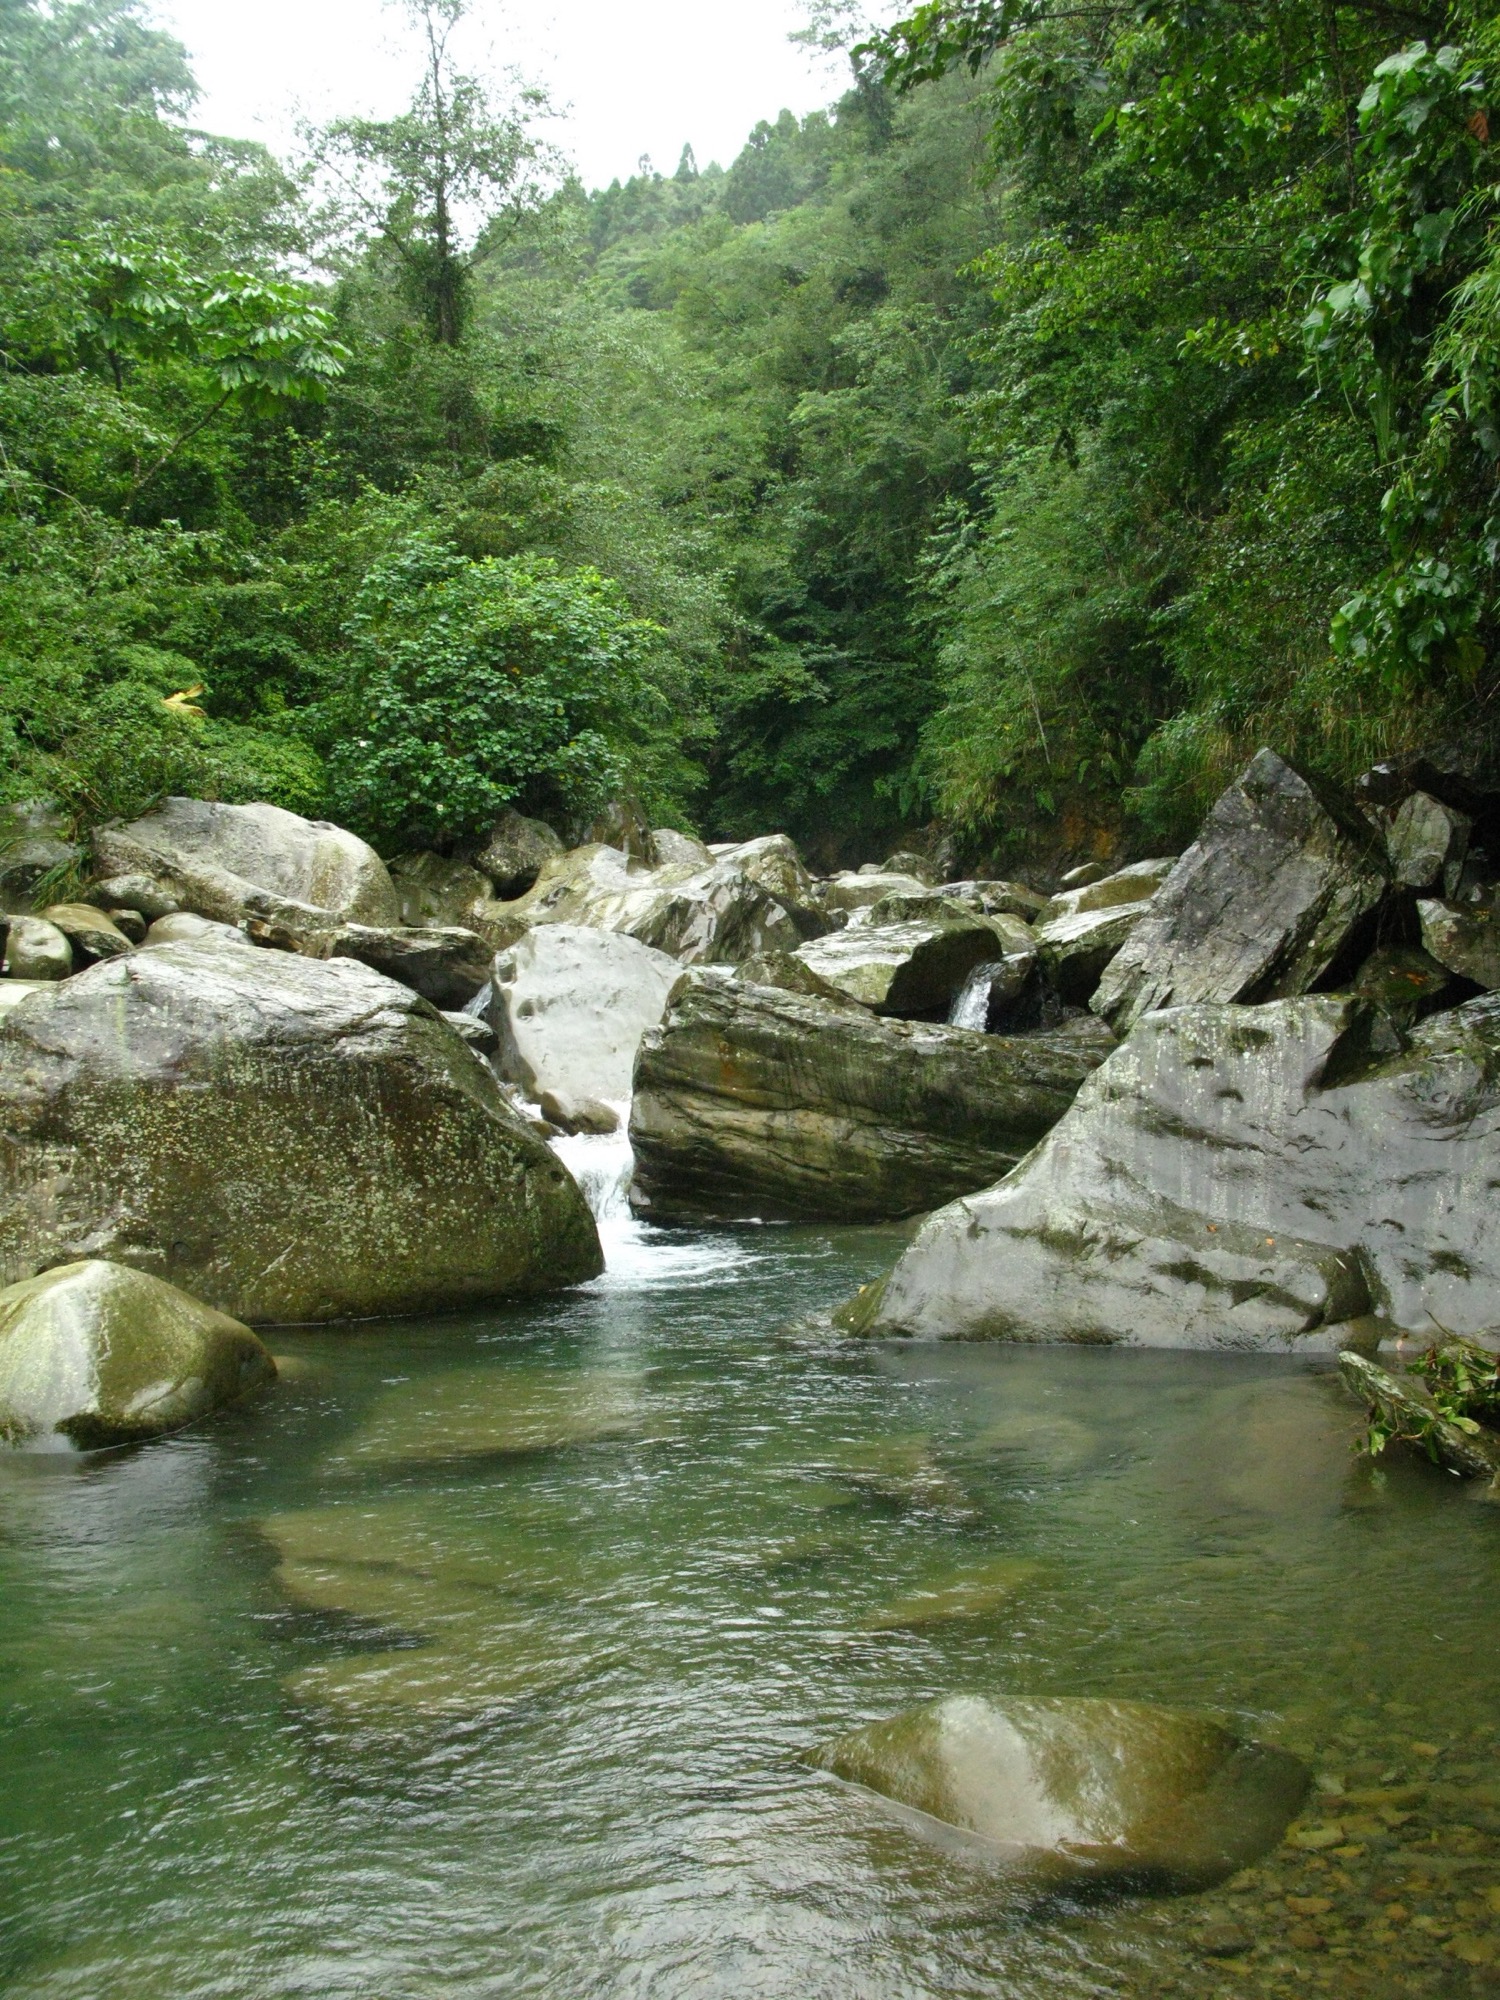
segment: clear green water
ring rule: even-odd
[[[32,2000],[270,2000],[274,1998],[680,2000],[693,1996],[920,2000],[1002,1995],[1495,1992],[1500,1931],[1500,1511],[1420,1465],[1373,1474],[1350,1455],[1359,1417],[1328,1373],[1268,1360],[1057,1350],[854,1348],[795,1326],[883,1267],[900,1243],[892,1232],[767,1231],[640,1244],[599,1287],[531,1309],[279,1339],[304,1367],[273,1396],[158,1448],[95,1459],[8,1455],[0,1469],[0,1991]],[[797,1760],[799,1750],[858,1722],[952,1689],[1129,1696],[1227,1711],[1306,1753],[1329,1786],[1407,1788],[1379,1820],[1328,1799],[1353,1824],[1337,1855],[1284,1852],[1227,1891],[1174,1903],[1024,1911],[974,1859],[936,1850]],[[1237,1956],[1204,1957],[1205,1924],[1241,1926]],[[1285,1896],[1323,1900],[1310,1928]]]

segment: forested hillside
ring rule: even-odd
[[[762,124],[727,171],[692,162],[592,194],[561,173],[538,140],[537,107],[458,73],[445,44],[462,0],[426,0],[410,112],[385,124],[349,119],[314,137],[304,171],[194,131],[184,56],[127,0],[3,0],[0,21],[0,709],[8,796],[53,795],[84,822],[140,810],[165,791],[276,802],[340,819],[384,845],[462,846],[510,802],[576,830],[616,797],[714,837],[785,828],[830,858],[862,859],[934,826],[975,856],[1172,843],[1259,742],[1345,774],[1400,746],[1458,741],[1474,763],[1493,761],[1500,434],[1492,101],[1500,38],[1486,9],[1271,0],[1065,5],[1059,0],[940,0],[853,57],[851,89],[827,115]]]

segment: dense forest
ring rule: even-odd
[[[7,798],[55,797],[82,824],[141,810],[166,791],[275,802],[352,825],[383,847],[461,848],[512,802],[576,832],[613,799],[716,837],[787,829],[825,858],[866,859],[924,828],[997,865],[1032,848],[1157,850],[1182,838],[1226,776],[1262,741],[1336,774],[1416,743],[1495,761],[1500,519],[1500,258],[1491,118],[1500,31],[1486,8],[1341,0],[933,0],[887,34],[850,44],[850,88],[828,113],[761,124],[727,170],[692,160],[590,193],[549,155],[538,102],[463,74],[449,52],[465,0],[418,0],[410,109],[313,133],[298,163],[197,131],[186,57],[130,0],[0,0],[0,722]]]

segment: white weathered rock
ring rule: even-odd
[[[148,1274],[94,1258],[60,1267],[0,1290],[0,1438],[16,1444],[58,1433],[86,1449],[136,1442],[175,1430],[276,1379],[273,1358],[247,1327]]]
[[[816,907],[818,888],[794,842],[786,834],[772,834],[710,851],[716,860],[726,862],[749,879],[790,905],[806,908]]]
[[[1397,1328],[1472,1334],[1500,1324],[1500,1239],[1491,1225],[1492,1191],[1500,1178],[1500,1000],[1487,996],[1422,1022],[1392,1054],[1374,1054],[1386,1025],[1364,1002],[1326,995],[1250,1008],[1200,1006],[1150,1014],[1090,1081],[1046,1141],[1003,1182],[934,1214],[888,1277],[845,1310],[851,1326],[881,1334],[1223,1348],[1337,1348],[1364,1337],[1352,1323],[1375,1311]]]
[[[1299,773],[1269,750],[1262,750],[1215,804],[1198,839],[1174,866],[1147,913],[1107,966],[1092,1005],[1121,1034],[1152,1009],[1209,1001],[1252,1003],[1305,993],[1323,977],[1358,925],[1378,904],[1388,885],[1385,858],[1370,824],[1348,804]]]
[[[625,935],[577,926],[550,924],[536,927],[494,960],[491,1017],[498,1039],[497,1067],[535,1101],[552,1094],[569,1124],[580,1124],[582,1103],[624,1104],[630,1098],[636,1057],[645,1033],[658,1026],[684,970],[678,961]]]
[[[327,918],[382,927],[401,925],[400,899],[382,860],[361,838],[330,823],[310,821],[268,804],[230,805],[173,797],[153,812],[127,826],[99,829],[94,836],[94,861],[100,877],[144,875],[198,915],[232,923],[256,917],[314,929]]]

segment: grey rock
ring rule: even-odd
[[[601,1261],[594,1223],[564,1167],[509,1111],[493,1076],[424,1000],[359,963],[261,951],[218,933],[190,943],[155,945],[93,968],[14,1009],[0,1024],[0,1279],[13,1283],[57,1262],[99,1255],[152,1273],[248,1323],[322,1320],[441,1310],[555,1288],[596,1275]]]
[[[396,928],[401,922],[399,898],[383,862],[362,839],[327,822],[312,822],[268,804],[230,805],[173,797],[152,813],[128,826],[98,829],[94,836],[94,860],[98,876],[145,875],[189,911],[232,924],[256,918],[315,935],[337,922]]]
[[[13,978],[0,978],[0,1020],[34,993],[47,993],[53,990],[53,982],[28,980]]]
[[[1110,871],[1102,863],[1092,862],[1080,865],[1065,873],[1061,879],[1060,887],[1064,892],[1075,890],[1103,880]]]
[[[53,904],[44,910],[42,917],[65,935],[73,949],[75,964],[86,964],[120,956],[132,949],[132,942],[108,915],[88,904]]]
[[[1447,970],[1423,950],[1404,947],[1380,947],[1359,970],[1350,986],[1351,994],[1368,1001],[1391,1022],[1399,1035],[1446,1003],[1451,995],[1454,981]],[[1392,1050],[1401,1044],[1392,1042]]]
[[[146,942],[148,946],[185,943],[205,944],[211,942],[231,948],[250,950],[255,948],[245,933],[236,926],[201,917],[191,912],[182,911],[154,920],[148,928]]]
[[[510,811],[497,823],[474,859],[477,870],[493,884],[495,894],[503,900],[512,900],[524,894],[532,887],[545,864],[565,852],[565,844],[549,825]]]
[[[56,1268],[0,1291],[0,1437],[13,1444],[60,1436],[87,1450],[138,1442],[173,1431],[276,1380],[273,1359],[249,1328],[148,1274],[93,1258]]]
[[[1348,1325],[1375,1309],[1399,1330],[1437,1325],[1468,1335],[1500,1323],[1500,1242],[1490,1224],[1490,1189],[1500,1178],[1500,1000],[1484,997],[1420,1023],[1397,1053],[1378,1054],[1380,1016],[1349,996],[1314,996],[1252,1008],[1196,1006],[1149,1015],[1081,1091],[1073,1109],[1005,1182],[933,1215],[888,1278],[865,1292],[843,1316],[853,1330],[932,1337],[1268,1349],[1336,1349],[1359,1337]]]
[[[1500,989],[1500,908],[1488,903],[1459,906],[1436,900],[1422,900],[1417,905],[1424,949],[1449,971],[1490,991]]]
[[[728,863],[753,882],[792,907],[813,908],[819,903],[818,888],[794,842],[785,834],[774,834],[710,851],[716,860]]]
[[[1081,1699],[990,1699],[959,1694],[866,1726],[817,1751],[810,1761],[838,1777],[975,1838],[1043,1887],[1078,1881],[1171,1893],[1202,1891],[1246,1866],[1277,1845],[1307,1793],[1310,1773],[1291,1753],[1242,1739],[1209,1718],[1139,1703]]]
[[[871,908],[888,895],[923,897],[931,893],[932,885],[913,875],[887,873],[877,865],[868,865],[857,871],[837,874],[819,885],[819,902],[831,915],[842,913],[848,915]]]
[[[91,884],[84,892],[84,900],[108,912],[118,907],[137,911],[150,924],[159,919],[178,913],[181,908],[179,901],[151,877],[140,874],[112,876]]]
[[[412,989],[441,1010],[461,1009],[480,992],[489,979],[491,956],[485,941],[469,929],[429,926],[411,929],[386,929],[349,924],[330,937],[327,956],[352,958]]]
[[[440,1010],[442,1017],[470,1047],[482,1056],[492,1055],[498,1047],[498,1038],[489,1021],[466,1011]]]
[[[1377,906],[1387,887],[1386,866],[1372,827],[1350,804],[1300,774],[1269,750],[1262,750],[1213,808],[1198,840],[1177,862],[1142,920],[1106,969],[1092,1005],[1121,1034],[1152,1009],[1207,1001],[1252,1003],[1305,993],[1326,975],[1362,920]]]
[[[902,850],[890,855],[881,867],[886,874],[908,875],[933,886],[938,880],[938,872],[926,856],[911,850]]]
[[[143,913],[134,909],[108,908],[104,912],[116,929],[134,946],[144,942],[149,926]]]
[[[678,961],[623,934],[565,925],[542,925],[529,932],[494,960],[491,1017],[498,1039],[497,1064],[502,1074],[539,1102],[547,1092],[573,1104],[584,1100],[622,1105],[630,1098],[635,1060],[644,1035],[659,1024],[684,971]]]
[[[672,829],[653,829],[650,836],[649,862],[654,867],[685,867],[695,870],[712,868],[715,858],[707,846],[695,838]]]
[[[546,866],[530,894],[507,907],[508,945],[534,926],[560,923],[621,933],[685,963],[735,963],[767,951],[792,950],[825,926],[817,912],[790,904],[738,867],[732,855],[719,857],[709,869],[673,867],[651,870],[609,846],[594,845],[569,852]]]
[[[812,972],[846,998],[885,1014],[908,1017],[932,1014],[944,1019],[976,966],[1001,956],[1006,940],[999,925],[1017,923],[1014,919],[989,920],[961,918],[880,926],[857,924],[801,947],[795,954]]]
[[[734,970],[736,978],[745,985],[774,988],[822,1000],[837,1006],[856,1006],[839,989],[811,969],[805,961],[792,952],[771,952],[752,957]]]
[[[544,1090],[539,1100],[539,1107],[545,1120],[561,1132],[571,1134],[612,1135],[620,1129],[621,1117],[615,1106],[594,1099]]]
[[[426,851],[400,855],[390,863],[390,874],[399,902],[399,925],[409,928],[431,925],[475,930],[482,907],[494,900],[494,889],[488,877],[466,862]]]
[[[22,980],[39,981],[58,981],[70,977],[74,963],[72,948],[67,937],[52,923],[37,917],[15,916],[9,922],[3,970],[6,976]]]
[[[914,1214],[959,1191],[980,1188],[1027,1152],[1059,1117],[1112,1044],[1094,1021],[1085,1036],[1003,1039],[942,1026],[881,1020],[856,1007],[835,1008],[793,993],[694,976],[677,996],[662,1027],[645,1037],[638,1064],[630,1130],[637,1161],[633,1200],[653,1220],[677,1222],[754,1216],[861,1220]]]
[[[999,879],[966,879],[944,883],[938,893],[945,899],[959,903],[972,914],[1013,916],[1031,924],[1038,918],[1049,900],[1021,883]]]
[[[1112,873],[1092,875],[1088,882],[1064,889],[1046,903],[1036,919],[1038,930],[1054,922],[1085,915],[1115,911],[1127,907],[1139,908],[1150,903],[1176,866],[1175,858],[1156,858],[1135,863]]]
[[[1450,892],[1456,883],[1468,850],[1473,821],[1425,793],[1419,790],[1409,795],[1392,816],[1387,833],[1387,853],[1394,884],[1420,892]]]

